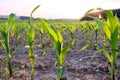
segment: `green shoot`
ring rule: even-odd
[[[108,18],[107,17],[107,22],[104,22],[98,19],[95,19],[95,20],[98,25],[98,26],[102,28],[110,44],[111,52],[111,54],[107,52],[105,48],[104,49],[104,53],[107,58],[109,61],[111,65],[110,66],[110,71],[112,76],[112,80],[115,80],[115,70],[116,72],[115,67],[115,62],[118,55],[118,38],[119,32],[118,34],[119,25],[119,21],[117,17],[115,16],[113,16],[112,11],[106,10],[105,12]]]
[[[63,38],[60,32],[58,31],[57,31],[56,27],[55,27],[52,25],[49,26],[49,24],[43,20],[41,20],[44,26],[44,28],[47,32],[54,40],[54,45],[56,53],[56,57],[58,65],[58,73],[57,80],[63,79],[62,78],[63,74],[65,69],[64,60],[67,55],[68,50],[69,52],[70,46],[70,41],[64,48],[63,45]]]
[[[0,31],[2,35],[2,38],[1,43],[6,53],[8,62],[8,68],[10,76],[11,78],[13,76],[12,63],[12,56],[10,52],[9,38],[10,27],[11,28],[13,26],[15,18],[15,14],[11,13],[8,18],[7,26],[3,28],[2,26],[0,29]]]
[[[39,6],[39,5],[33,9],[30,15],[29,26],[29,28],[27,32],[27,40],[29,47],[29,57],[31,69],[31,80],[33,80],[34,72],[34,64],[35,60],[34,49],[34,39],[35,35],[34,28],[31,23],[32,17],[32,15],[34,12]]]
[[[75,38],[74,32],[76,31],[77,27],[73,26],[72,26],[68,28],[70,32],[70,38],[72,42],[71,45],[72,43],[72,48],[74,48],[74,44],[77,38],[76,36]]]

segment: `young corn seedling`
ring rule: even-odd
[[[68,46],[63,47],[63,38],[60,32],[58,31],[57,31],[56,27],[55,27],[52,25],[49,26],[49,24],[43,20],[41,20],[44,26],[44,28],[47,32],[54,40],[54,45],[56,53],[56,57],[58,66],[58,75],[57,73],[58,77],[57,75],[57,80],[62,80],[64,71],[65,69],[64,60],[67,55],[68,50],[69,52],[70,46],[70,42],[66,45]]]
[[[112,78],[112,80],[115,80],[115,74],[116,70],[115,67],[116,59],[118,55],[118,36],[119,32],[118,34],[119,26],[119,21],[117,17],[115,16],[113,16],[112,11],[106,10],[105,12],[107,16],[107,20],[108,21],[104,22],[100,20],[95,18],[95,20],[99,27],[101,27],[104,32],[104,33],[108,40],[110,45],[111,53],[107,52],[105,48],[104,49],[103,51],[108,60],[109,60],[110,64],[110,70]]]
[[[34,72],[34,64],[35,60],[34,49],[34,39],[35,35],[34,28],[31,23],[32,17],[33,12],[39,7],[39,5],[33,9],[30,15],[29,26],[29,28],[27,32],[27,40],[29,47],[29,57],[31,69],[31,80],[33,80]]]
[[[77,38],[74,34],[75,30],[76,32],[77,27],[76,26],[72,26],[68,28],[70,32],[70,40],[72,41],[71,45],[72,43],[72,48],[74,48],[74,44]]]
[[[7,26],[3,28],[4,27],[0,27],[0,30],[2,37],[1,43],[6,53],[7,57],[8,67],[7,65],[8,68],[10,77],[14,76],[13,75],[12,64],[12,57],[13,57],[10,51],[9,38],[10,37],[9,34],[10,30],[14,23],[15,18],[15,14],[13,14],[11,13],[8,18]]]
[[[39,37],[40,38],[39,43],[39,45],[40,43],[43,49],[45,46],[45,37],[46,39],[43,27],[41,23],[38,23],[40,24],[35,26],[36,30],[40,31],[37,33],[36,33]],[[39,19],[38,18],[38,20],[39,20]]]
[[[87,38],[86,39],[90,40],[91,43],[84,46],[83,48],[86,47],[86,48],[90,46],[94,46],[95,48],[93,49],[97,50],[101,47],[98,41],[99,36],[98,31],[99,31],[99,27],[93,22],[89,23],[91,22],[89,22],[85,24],[87,28],[89,28],[85,33],[90,35],[86,36]],[[90,36],[92,37],[89,37]]]
[[[14,43],[11,44],[16,44],[14,45],[18,46],[22,43],[19,44],[20,40],[19,42],[22,32],[24,31],[21,31],[21,27],[22,27],[24,26],[20,26],[17,24],[18,25],[14,25],[11,30],[11,35],[12,35],[11,39],[14,40]]]
[[[91,42],[89,43],[88,43],[81,48],[81,51],[83,51],[89,47],[93,47],[93,49],[97,51],[94,55],[85,57],[80,59],[79,61],[81,61],[85,59],[90,59],[90,61],[94,60],[92,59],[95,58],[97,54],[101,51],[101,46],[98,41],[98,39],[100,35],[101,34],[98,34],[99,29],[98,25],[95,24],[95,22],[84,22],[84,25],[82,22],[82,32],[83,32],[85,36],[84,35],[85,40],[89,40]],[[99,49],[100,49],[100,50],[99,51]]]

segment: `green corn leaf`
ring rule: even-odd
[[[51,26],[48,25],[48,23],[41,19],[42,22],[44,26],[44,28],[50,36],[52,36],[55,41],[58,41],[58,39],[57,35],[53,29],[49,27]]]
[[[103,51],[105,55],[110,62],[112,62],[112,60],[109,53],[105,50]]]
[[[30,15],[29,26],[29,28],[27,34],[27,38],[29,46],[32,46],[34,42],[34,39],[35,35],[33,26],[31,24],[32,15],[35,11],[35,10],[39,8],[40,5],[39,5],[35,7],[32,11]]]
[[[29,28],[27,32],[27,39],[29,47],[29,57],[31,69],[31,80],[33,80],[34,72],[34,64],[35,60],[34,49],[34,44],[33,46],[34,42],[35,34],[33,25],[31,24],[32,16],[32,15],[34,12],[39,6],[39,5],[33,9],[30,15],[29,26]]]
[[[119,36],[118,31],[119,26],[116,25],[114,31],[111,36],[111,45],[112,49],[118,49],[118,34]]]
[[[59,56],[61,52],[61,42],[59,41],[58,34],[55,27],[53,26],[50,27],[47,22],[46,22],[42,19],[41,18],[42,25],[43,23],[44,28],[50,36],[54,39],[54,43],[56,51],[56,56],[58,63],[59,61]],[[60,40],[61,40],[61,39],[60,38]]]
[[[59,56],[61,52],[61,49],[62,45],[60,41],[55,41],[54,43],[56,50],[56,51],[58,54]]]
[[[35,7],[32,11],[30,15],[30,21],[32,18],[32,14],[41,6],[39,5]]]
[[[40,33],[43,34],[44,32],[44,31],[43,27],[40,27]]]
[[[54,30],[55,33],[57,33],[57,29],[52,25],[49,26],[53,29],[51,30]]]
[[[76,26],[72,26],[72,33],[74,33],[77,28]]]
[[[59,41],[55,41],[55,46],[59,54],[62,52],[60,52],[61,50],[63,39],[61,34],[58,30],[57,32],[57,29],[52,25],[50,26],[52,30],[56,33],[58,40]]]
[[[10,49],[9,40],[9,34],[11,26],[13,26],[15,18],[15,14],[10,14],[8,18],[7,25],[7,27],[1,28],[0,29],[1,35],[2,33],[2,38],[1,43],[6,53],[8,61],[8,65],[7,63],[8,66],[10,77],[13,75],[12,64],[12,57],[10,53]]]
[[[63,39],[61,34],[58,30],[57,34],[59,41],[61,44],[62,46]]]
[[[111,39],[111,33],[107,25],[105,26],[104,24],[102,28],[103,29],[105,34],[110,41]]]
[[[11,13],[8,18],[7,26],[10,27],[14,22],[15,18],[15,14]]]
[[[78,28],[74,26],[70,26],[72,27],[68,28],[73,35],[74,31]]]
[[[81,51],[85,51],[84,50],[91,46],[93,46],[93,44],[86,44],[86,45],[82,47],[83,48],[79,50]]]
[[[50,44],[48,48],[45,49],[42,55],[43,56],[45,56],[47,52],[53,45],[54,44]]]
[[[72,48],[74,48],[74,44],[77,39],[77,37],[75,37],[71,42]]]
[[[111,39],[111,33],[108,27],[105,23],[105,22],[96,18],[94,18],[95,22],[97,23],[100,28],[102,28],[105,34],[110,41]]]
[[[118,48],[118,34],[119,36],[118,32],[119,26],[118,27],[119,21],[117,17],[113,17],[115,16],[111,13],[113,12],[109,10],[106,10],[105,12],[107,15],[108,16],[107,23],[111,32],[111,39],[110,43],[112,50],[117,50]],[[116,54],[113,54],[114,57]],[[113,53],[114,53],[114,52],[113,51]]]
[[[70,47],[70,42],[66,45],[67,46],[63,48],[60,55],[60,65],[62,66],[63,63],[66,56],[67,56],[67,52],[69,51]]]
[[[111,68],[110,72],[111,70],[112,79],[114,79],[115,73],[114,74],[115,70],[115,61],[117,57],[118,53],[118,45],[119,31],[119,21],[117,17],[113,15],[112,11],[108,10],[105,11],[105,12],[107,16],[107,21],[105,23],[100,21],[99,19],[95,19],[95,20],[99,27],[100,26],[102,28],[105,34],[108,39],[110,44],[111,50],[112,53],[110,54],[105,50],[103,50],[104,53],[107,58],[110,62],[111,63],[110,70]]]
[[[115,24],[119,21],[118,20],[116,16],[115,18],[111,10],[105,10],[105,12],[108,18],[107,19],[107,23],[111,32],[113,32],[115,27],[114,25],[117,25]],[[111,28],[111,26],[112,26],[112,27]]]
[[[27,34],[27,38],[29,46],[33,46],[31,45],[33,44],[35,35],[34,30],[33,28],[29,28]]]
[[[9,49],[9,45],[8,40],[9,42],[9,38],[8,35],[9,37],[8,32],[2,31],[1,31],[3,39],[2,44],[2,45],[4,48],[7,54],[11,53],[10,52]]]

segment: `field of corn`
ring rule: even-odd
[[[41,18],[36,20],[32,20],[32,15],[34,12],[39,6],[38,6],[31,12],[30,16],[30,20],[15,20],[15,16],[14,14],[10,14],[8,20],[0,20],[0,80],[120,80],[120,58],[119,49],[120,43],[119,32],[120,25],[119,21],[117,17],[113,16],[112,12],[107,10],[105,12],[107,16],[107,20],[100,20],[94,17],[94,21],[86,21],[82,22],[78,21],[48,21],[44,19]]]

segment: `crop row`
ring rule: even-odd
[[[94,47],[95,50],[99,52],[103,52],[107,59],[109,60],[110,64],[109,71],[110,69],[111,75],[111,79],[114,80],[115,80],[115,77],[117,69],[115,68],[116,60],[117,57],[119,52],[118,48],[119,34],[119,22],[117,18],[118,17],[113,16],[112,12],[110,11],[105,11],[107,15],[107,21],[103,20],[100,20],[96,18],[94,18],[94,21],[78,22],[70,22],[48,21],[41,18],[37,20],[32,20],[32,15],[34,12],[39,6],[35,7],[37,8],[34,8],[30,15],[30,20],[28,21],[15,21],[15,16],[14,14],[10,14],[8,20],[6,21],[0,21],[0,40],[1,42],[0,47],[4,48],[7,57],[8,58],[4,61],[4,59],[1,55],[0,60],[6,63],[7,70],[6,71],[6,80],[12,77],[14,72],[13,73],[12,64],[12,60],[15,54],[20,47],[28,45],[28,53],[31,69],[31,80],[33,80],[34,72],[34,64],[35,60],[34,47],[35,43],[37,45],[41,45],[43,49],[44,48],[45,48],[45,52],[43,54],[44,56],[49,49],[49,48],[54,47],[55,49],[56,61],[58,65],[57,80],[62,80],[64,72],[64,71],[66,68],[64,61],[67,56],[68,51],[71,49],[79,47],[80,44],[79,39],[83,39],[89,42],[89,43],[84,46],[79,50],[84,50],[89,47]],[[11,50],[12,48],[13,45],[15,49],[13,50]],[[107,46],[110,46],[108,50]],[[110,54],[109,52],[110,50]],[[9,73],[9,77],[8,75]]]

